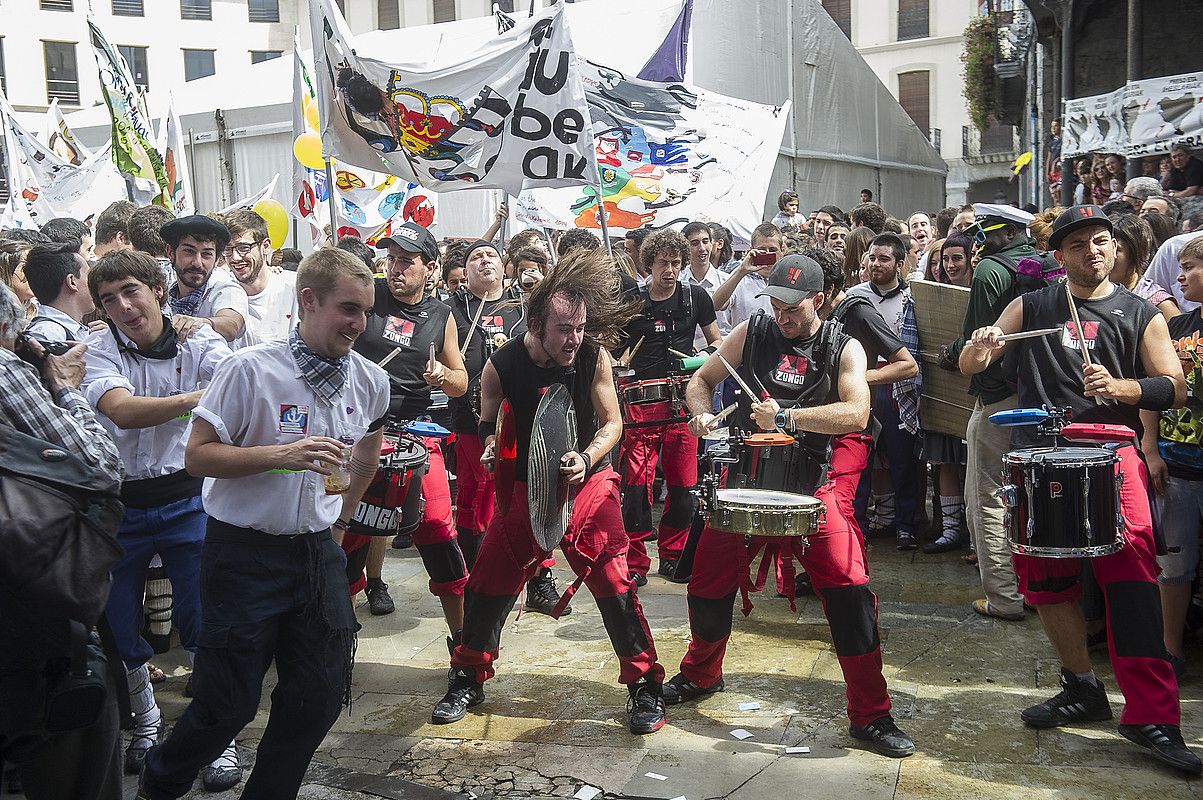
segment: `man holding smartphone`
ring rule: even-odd
[[[772,310],[767,297],[758,296],[766,284],[766,278],[784,250],[783,234],[773,223],[762,223],[754,229],[751,239],[751,249],[745,254],[743,259],[714,293],[712,298],[717,314],[721,334],[725,336],[736,325],[749,318],[759,309],[771,314]]]

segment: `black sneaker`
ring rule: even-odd
[[[137,775],[141,773],[146,755],[150,748],[160,742],[164,728],[164,723],[161,718],[155,725],[136,726],[133,728],[131,740],[124,753],[124,770],[127,775]]]
[[[646,574],[638,572],[632,571],[630,575],[631,580],[635,583],[636,587],[644,587],[647,583],[647,579]]]
[[[673,705],[694,700],[725,690],[724,680],[720,677],[716,683],[709,687],[701,687],[695,684],[679,672],[662,686],[662,693],[664,702],[669,705]]]
[[[448,672],[448,691],[435,707],[430,718],[433,724],[449,724],[460,720],[465,716],[467,709],[483,703],[485,699],[483,684],[475,682],[472,670],[453,667]]]
[[[896,538],[896,548],[900,551],[909,551],[917,549],[918,545],[918,540],[912,532],[908,531],[898,531]]]
[[[1203,770],[1203,763],[1184,743],[1179,726],[1167,724],[1121,725],[1117,726],[1120,734],[1131,741],[1149,750],[1153,757],[1166,764],[1190,775],[1199,775]]]
[[[549,568],[543,568],[527,583],[524,609],[533,612],[551,615],[561,598],[556,588],[555,580]],[[571,614],[571,606],[566,606],[561,615]]]
[[[206,792],[213,793],[223,792],[234,787],[241,782],[243,776],[235,743],[231,743],[219,758],[202,769],[200,775],[202,782],[202,786]]]
[[[1020,715],[1025,724],[1037,728],[1050,728],[1078,722],[1106,721],[1112,719],[1112,712],[1102,682],[1096,679],[1097,685],[1082,680],[1063,667],[1061,673],[1062,691],[1050,699],[1021,711]]]
[[[635,734],[647,734],[658,731],[666,722],[665,701],[662,695],[662,685],[650,682],[642,681],[629,686],[630,698],[627,705],[627,710],[630,715],[629,730]]]
[[[677,569],[678,561],[673,559],[661,558],[657,571],[659,575],[671,582],[684,584],[689,582],[690,576],[688,574],[677,576]]]
[[[795,597],[801,597],[813,595],[814,591],[809,574],[804,571],[797,573],[795,580]]]
[[[955,533],[945,533],[934,541],[924,545],[922,549],[925,554],[939,554],[959,549],[962,544],[959,536]]]
[[[388,591],[388,586],[379,578],[368,578],[365,590],[370,612],[374,617],[394,613],[395,605]]]
[[[392,542],[392,549],[406,549],[412,546],[413,543],[412,534],[408,533],[399,533],[394,538]]]
[[[911,737],[898,728],[891,716],[886,715],[863,727],[854,725],[850,726],[849,733],[854,738],[868,743],[871,749],[882,755],[895,758],[900,758],[912,755],[915,751],[915,747]]]

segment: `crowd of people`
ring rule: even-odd
[[[445,617],[450,665],[446,695],[432,703],[432,722],[452,725],[485,700],[506,615],[516,606],[560,618],[581,584],[594,595],[618,659],[633,734],[662,728],[668,707],[724,690],[723,664],[737,593],[746,614],[771,573],[779,595],[820,597],[846,684],[850,734],[880,755],[907,757],[917,746],[892,718],[867,560],[870,543],[975,564],[983,590],[974,612],[1009,623],[1036,611],[1062,663],[1062,692],[1020,713],[1026,725],[1050,727],[1112,718],[1087,648],[1107,645],[1125,705],[1119,732],[1188,775],[1201,772],[1179,729],[1177,680],[1187,671],[1183,642],[1197,576],[1203,472],[1198,405],[1203,216],[1189,201],[1203,186],[1203,167],[1178,148],[1161,174],[1125,181],[1122,158],[1083,159],[1075,205],[1041,212],[985,203],[893,216],[864,188],[854,206],[804,209],[795,191],[781,193],[776,214],[741,242],[720,222],[631,231],[607,243],[590,230],[521,230],[504,239],[505,207],[478,240],[439,239],[412,222],[373,245],[349,236],[307,254],[271,247],[266,222],[251,209],[185,217],[119,200],[86,221],[63,218],[0,234],[0,426],[52,444],[120,484],[123,508],[107,603],[95,642],[109,653],[109,702],[70,731],[49,730],[43,716],[51,664],[66,659],[59,626],[18,624],[28,610],[2,597],[9,648],[0,658],[0,753],[31,797],[120,798],[120,773],[140,774],[140,798],[181,798],[198,778],[212,792],[244,782],[235,740],[257,712],[266,668],[274,663],[280,680],[243,798],[291,796],[352,689],[356,597],[362,591],[371,615],[397,613],[382,572],[389,548],[415,548]],[[1002,456],[1024,442],[989,418],[1003,411],[1070,408],[1075,422],[1127,427],[1130,441],[1115,443],[1125,547],[1090,562],[1012,554]],[[804,537],[735,536],[712,517],[716,454],[729,444],[786,453],[775,485],[821,502],[825,512]],[[190,665],[189,706],[168,732],[154,693],[163,680],[148,622],[162,580],[170,581],[171,624]],[[690,648],[671,678],[660,661],[637,592],[652,579],[688,584]],[[919,341],[914,281],[957,286],[968,296],[961,338],[948,342]],[[922,395],[934,369],[970,376],[965,430],[924,430]],[[553,542],[535,522],[531,485],[555,497],[563,479],[576,498]],[[407,482],[386,486],[385,456],[407,453]],[[557,541],[576,582],[561,593],[552,574]],[[529,454],[537,447],[562,455],[547,476]],[[725,484],[764,473],[731,461]],[[1056,328],[1064,335],[1014,341],[1015,333]],[[385,501],[416,487],[422,502]]]

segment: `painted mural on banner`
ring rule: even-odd
[[[1128,140],[1120,108],[1120,102],[1123,89],[1109,93],[1066,101],[1063,116],[1062,157],[1066,158],[1091,153],[1124,153]]]
[[[763,203],[789,115],[789,104],[777,107],[744,101],[680,82],[659,83],[641,80],[604,66],[582,61],[578,64],[586,89],[600,180],[602,204],[608,228],[620,231],[648,226],[659,228],[695,220],[713,220],[734,225],[733,232],[745,239],[762,219]],[[530,225],[562,229],[576,227],[599,228],[597,192],[593,184],[576,189],[540,189],[522,193],[516,207],[517,219]]]
[[[331,0],[309,0],[314,39],[320,51],[314,58],[325,151],[343,163],[396,175],[405,181],[439,191],[494,187],[517,195],[523,188],[576,186],[593,180],[583,92],[561,3],[521,21],[511,30],[472,49],[440,52],[428,63],[388,63],[355,55],[347,25]]]
[[[1093,153],[1113,153],[1134,157],[1167,153],[1174,144],[1181,143],[1192,149],[1203,147],[1203,72],[1129,81],[1124,87],[1110,93],[1065,101],[1063,114],[1062,155],[1067,158]]]

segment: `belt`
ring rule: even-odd
[[[293,546],[310,541],[322,541],[331,539],[331,532],[330,528],[308,533],[287,534],[273,534],[251,528],[236,526],[211,517],[210,516],[205,537],[206,542],[220,543],[253,544],[257,546]]]

